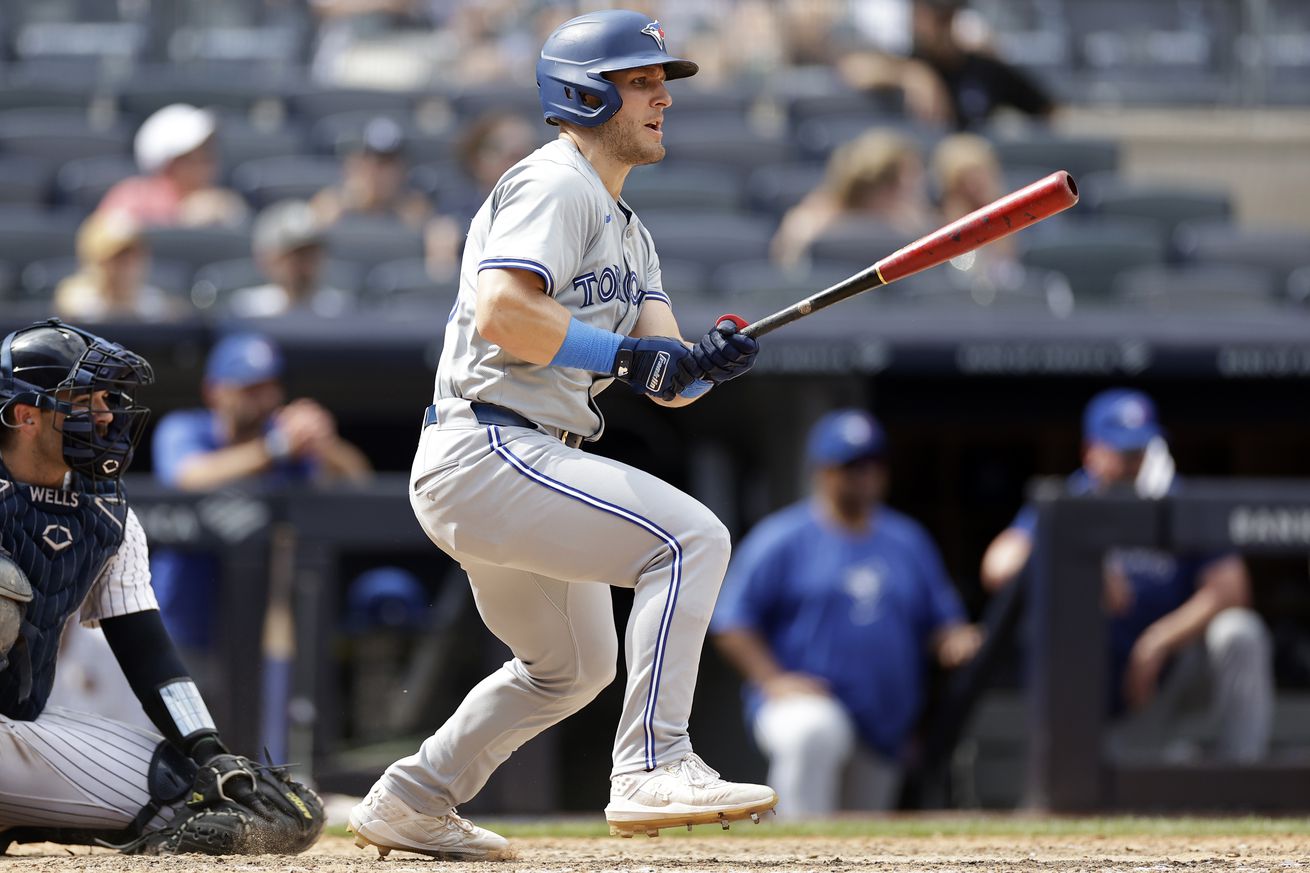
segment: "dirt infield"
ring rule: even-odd
[[[651,873],[667,869],[682,873],[768,870],[780,873],[860,871],[959,871],[965,873],[988,871],[1088,871],[1092,873],[1166,873],[1170,871],[1310,872],[1310,838],[1303,835],[1182,836],[927,836],[819,837],[773,836],[741,837],[711,833],[702,835],[623,840],[599,837],[516,837],[517,860],[477,864],[442,864],[399,852],[380,862],[374,850],[358,850],[348,839],[330,835],[302,856],[129,858],[104,850],[73,850],[47,844],[12,847],[0,864],[5,873],[41,873],[166,871],[324,873],[363,871],[402,873],[440,869],[513,873],[579,873],[583,871]]]

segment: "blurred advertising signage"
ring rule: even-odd
[[[1261,545],[1266,546],[1289,545],[1310,545],[1310,506],[1303,507],[1239,506],[1231,510],[1228,520],[1228,533],[1233,545]]]

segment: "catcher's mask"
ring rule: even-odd
[[[127,468],[149,417],[149,409],[134,402],[136,389],[154,382],[153,370],[143,358],[117,344],[53,318],[10,333],[0,345],[0,424],[12,427],[11,408],[18,403],[63,414],[63,423],[55,425],[62,435],[62,457],[70,469],[94,480],[117,480]],[[96,413],[110,412],[113,418],[105,425],[97,426]],[[104,391],[105,409],[94,409],[96,395]]]

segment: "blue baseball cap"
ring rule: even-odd
[[[345,623],[349,629],[359,631],[375,628],[421,628],[426,626],[429,613],[429,597],[419,579],[409,571],[395,566],[385,566],[371,569],[361,574],[351,582],[347,589],[346,602],[348,617]]]
[[[882,428],[875,418],[865,411],[856,409],[843,409],[831,412],[822,417],[811,429],[807,444],[807,458],[810,464],[817,467],[839,466],[859,460],[870,458],[881,458],[885,452],[885,436]]]
[[[1110,389],[1095,396],[1087,405],[1084,416],[1084,439],[1089,442],[1101,443],[1119,451],[1136,451],[1144,449],[1152,439],[1162,434],[1154,404],[1148,396],[1141,392],[1129,389]]]
[[[211,351],[206,363],[205,378],[207,382],[244,386],[276,379],[282,375],[283,363],[281,352],[269,338],[254,332],[228,335],[218,342]]]

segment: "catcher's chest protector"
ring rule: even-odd
[[[19,720],[34,720],[43,709],[53,686],[61,630],[68,617],[77,611],[98,575],[123,542],[128,504],[110,494],[99,495],[82,490],[51,489],[12,481],[6,467],[0,462],[0,544],[29,578],[34,595],[26,610],[24,634],[31,671],[31,690],[25,700],[20,700],[20,672],[14,663],[0,674],[0,714]]]

